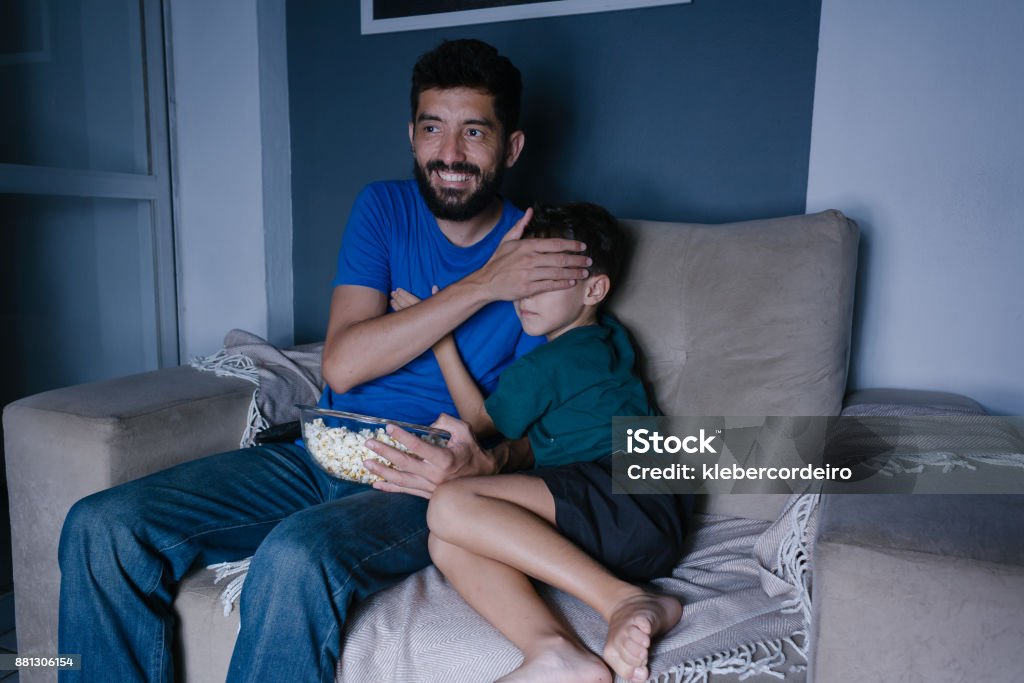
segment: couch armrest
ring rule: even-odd
[[[824,496],[819,513],[818,538],[813,560],[813,646],[809,679],[821,683],[885,680],[916,681],[961,680],[1002,682],[1019,679],[1018,653],[1024,637],[1024,546],[1020,531],[1024,523],[1024,495],[838,495]]]
[[[952,414],[956,415],[969,414],[985,415],[985,409],[971,398],[958,394],[946,392],[899,389],[873,388],[853,391],[845,396],[842,415],[901,415],[912,416]]]
[[[45,392],[16,401],[5,408],[3,415],[7,476],[10,501],[18,642],[20,653],[56,653],[56,629],[59,583],[57,548],[61,526],[71,504],[86,495],[200,456],[238,447],[254,385],[240,379],[223,378],[184,366]]]
[[[813,594],[812,647],[808,679],[821,683],[843,683],[867,680],[931,681],[936,680],[1007,681],[1017,679],[1016,653],[1024,639],[1024,624],[1018,616],[1024,608],[1024,542],[1019,531],[1024,524],[1024,495],[833,494],[822,497],[813,562]],[[848,395],[843,415],[898,415],[985,414],[983,408],[973,400],[956,394],[871,388]]]

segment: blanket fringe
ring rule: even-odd
[[[1024,459],[1018,452],[991,452],[959,453],[948,451],[913,453],[899,453],[877,456],[863,464],[885,476],[892,476],[906,473],[917,474],[924,472],[925,467],[940,467],[944,474],[959,468],[973,470],[977,469],[974,463],[979,463],[997,466],[1024,468]]]
[[[189,362],[189,366],[202,371],[213,372],[218,376],[234,377],[244,379],[254,384],[258,384],[259,380],[256,366],[252,359],[243,354],[229,354],[226,349],[222,348],[213,354],[205,357],[193,357]]]
[[[788,613],[801,612],[804,624],[809,624],[811,616],[810,569],[810,551],[808,546],[807,531],[812,517],[820,501],[820,493],[808,493],[800,496],[795,504],[795,512],[793,516],[790,531],[780,543],[776,557],[777,575],[789,584],[795,586],[797,590],[793,598],[785,603],[783,611]]]
[[[783,680],[787,674],[779,668],[787,663],[783,646],[788,644],[803,662],[789,665],[787,672],[805,671],[808,659],[807,630],[802,628],[786,638],[758,641],[696,659],[686,661],[649,680],[648,683],[707,683],[711,674],[738,674],[741,681],[755,675],[763,674]],[[810,575],[810,556],[807,537],[809,525],[820,499],[819,493],[806,493],[799,496],[794,504],[795,510],[791,527],[779,546],[774,573],[791,585],[796,586],[796,595],[785,604],[784,611],[801,613],[804,625],[809,627],[811,616]]]
[[[247,422],[240,441],[240,448],[246,448],[255,445],[255,437],[257,434],[270,426],[268,422],[259,409],[258,402],[259,389],[257,388],[253,393],[247,413]]]
[[[783,648],[783,644],[789,644],[806,660],[806,646],[798,643],[796,639],[803,636],[805,632],[801,631],[788,638],[753,642],[729,650],[723,651],[694,660],[687,661],[649,680],[649,683],[708,683],[710,676],[716,674],[737,674],[740,681],[756,675],[767,675],[782,680],[787,673],[778,669],[786,663],[786,656]],[[790,671],[800,670],[801,666],[790,666]]]
[[[219,600],[222,606],[224,617],[229,616],[235,603],[239,598],[252,558],[251,557],[232,562],[224,562],[210,565],[206,568],[215,572],[214,584],[218,584],[227,577],[235,576],[227,585],[221,594]]]
[[[209,356],[192,358],[189,363],[191,367],[201,371],[213,372],[220,377],[231,377],[245,380],[257,386],[252,395],[247,414],[246,426],[240,439],[239,448],[246,448],[254,445],[256,434],[270,426],[268,422],[261,412],[258,405],[259,379],[257,368],[252,359],[243,354],[230,354],[223,348]]]

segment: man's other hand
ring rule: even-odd
[[[396,469],[390,468],[372,459],[364,460],[364,467],[382,479],[372,485],[378,490],[411,494],[430,499],[437,486],[446,481],[462,477],[495,474],[499,469],[499,464],[491,453],[481,448],[467,423],[443,413],[432,426],[448,432],[451,436],[446,447],[435,446],[394,425],[388,425],[387,430],[389,435],[410,451],[405,453],[384,443],[372,439],[365,441],[368,448],[391,462]]]

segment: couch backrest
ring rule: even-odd
[[[690,416],[835,415],[841,410],[849,358],[858,240],[858,226],[836,210],[816,214],[719,225],[623,221],[635,242],[627,274],[611,302],[611,308],[630,329],[640,348],[646,377],[653,385],[659,406],[665,414]],[[771,509],[757,514],[758,505],[751,499],[734,503],[738,515],[773,518]],[[712,507],[729,503],[712,501]],[[752,494],[731,494],[746,498]]]

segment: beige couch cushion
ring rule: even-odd
[[[632,332],[645,358],[645,375],[653,384],[659,406],[665,414],[686,416],[837,415],[841,410],[849,358],[858,238],[857,225],[835,210],[809,215],[717,225],[624,221],[634,235],[641,232],[620,290],[613,295],[611,307]],[[717,513],[774,520],[783,496],[732,496],[708,504]]]
[[[221,683],[225,681],[240,623],[237,604],[226,617],[219,597],[230,577],[219,585],[213,584],[214,572],[200,568],[184,578],[178,588],[174,603],[174,610],[181,623],[187,627],[180,629],[180,637],[176,643],[175,666],[180,672],[179,679],[193,683]]]

